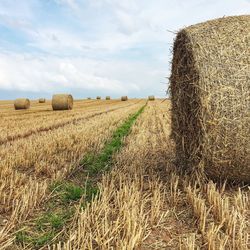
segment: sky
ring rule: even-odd
[[[173,40],[177,31],[189,25],[220,17],[232,15],[250,14],[250,0],[120,0],[0,0],[0,99],[13,99],[19,97],[27,97],[32,99],[40,97],[50,98],[53,93],[71,93],[76,98],[94,97],[98,95],[117,97],[124,95],[132,97],[144,97],[150,95],[161,97],[166,96],[171,64]]]

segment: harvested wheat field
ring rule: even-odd
[[[13,111],[13,102],[0,102],[1,127],[2,127],[0,151],[0,249],[137,249],[249,249],[249,196],[250,192],[247,184],[217,183],[192,176],[186,176],[177,171],[175,164],[175,144],[171,136],[171,101],[157,99],[153,102],[141,99],[129,99],[126,103],[115,99],[108,102],[104,100],[94,100],[74,101],[74,110],[54,112],[49,101],[42,105],[32,100],[30,110]],[[6,131],[11,131],[10,135],[6,137]],[[13,124],[12,130],[7,129]]]

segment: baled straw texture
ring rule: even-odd
[[[128,97],[126,96],[122,96],[121,99],[121,101],[127,101],[128,99]]]
[[[30,100],[26,98],[19,98],[15,100],[14,105],[15,110],[25,109],[29,109],[30,107]]]
[[[148,96],[148,100],[153,101],[155,100],[155,96],[151,95],[152,96]]]
[[[106,100],[111,100],[111,97],[110,96],[106,96]]]
[[[39,101],[39,103],[45,103],[46,101],[46,99],[45,98],[41,98],[37,101]]]
[[[97,96],[96,99],[99,100],[101,99],[101,96]]]
[[[53,110],[71,110],[73,107],[73,99],[72,95],[68,94],[55,94],[57,95],[53,95],[52,102],[52,106]]]
[[[174,45],[174,52],[172,65],[171,84],[170,88],[172,103],[172,133],[176,143],[177,161],[181,167],[188,170],[192,169],[204,170],[210,177],[250,182],[250,58],[250,15],[221,18],[185,28],[178,33]]]

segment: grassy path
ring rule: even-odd
[[[74,215],[79,207],[75,206],[80,204],[80,208],[86,207],[99,193],[97,182],[103,172],[111,168],[113,155],[122,148],[124,139],[130,132],[133,125],[145,108],[147,104],[145,104],[135,113],[129,116],[113,133],[111,137],[104,145],[101,151],[96,154],[89,154],[84,157],[76,171],[65,180],[58,182],[54,182],[51,186],[51,196],[48,200],[46,207],[32,218],[23,228],[16,233],[16,243],[15,247],[10,249],[21,249],[25,248],[30,249],[41,249],[51,242],[54,242],[61,238],[61,235],[66,231],[68,226],[74,219]]]
[[[75,216],[76,220],[71,224],[63,242],[56,244],[50,249],[139,249],[144,249],[143,243],[147,240],[154,230],[155,233],[164,226],[169,214],[169,209],[166,205],[166,191],[163,182],[159,179],[158,170],[170,159],[166,153],[170,147],[168,143],[157,145],[158,137],[162,136],[159,132],[157,117],[159,116],[163,117],[162,113],[157,111],[159,102],[154,103],[150,103],[134,125],[130,134],[126,137],[123,148],[113,156],[113,162],[114,166],[111,171],[106,172],[98,182],[99,194],[84,210],[79,210]],[[169,130],[164,130],[164,135],[168,136]],[[163,112],[168,110],[168,106],[163,108]],[[163,118],[166,121],[168,117]]]
[[[48,195],[48,186],[53,180],[64,179],[77,166],[84,155],[90,152],[99,152],[105,142],[113,133],[120,124],[131,114],[137,111],[146,101],[142,101],[124,109],[111,112],[100,115],[78,124],[71,124],[65,127],[57,129],[56,131],[49,131],[40,136],[34,135],[28,138],[18,140],[1,148],[0,153],[1,162],[0,165],[0,202],[0,249],[12,244],[14,238],[12,232],[18,227],[42,206],[47,199]]]
[[[111,140],[107,142],[101,152],[97,155],[93,154],[89,154],[85,159],[83,159],[82,163],[87,169],[89,171],[90,175],[94,175],[97,174],[102,171],[106,170],[110,168],[112,164],[112,157],[115,153],[119,151],[123,145],[123,141],[126,136],[128,136],[129,133],[133,124],[134,124],[136,120],[143,111],[145,109],[146,105],[143,106],[143,107],[139,109],[136,113],[132,115],[119,127],[117,129],[113,134]]]

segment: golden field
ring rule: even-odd
[[[169,101],[157,100],[148,102],[142,99],[130,99],[124,103],[119,100],[93,100],[75,101],[72,111],[52,111],[50,100],[43,104],[32,101],[30,110],[15,111],[11,101],[0,102],[0,219],[0,249],[115,249],[120,250],[141,249],[244,249],[249,249],[249,230],[250,206],[249,199],[250,191],[248,185],[228,183],[215,183],[200,176],[186,176],[177,171],[175,164],[175,145],[171,137],[171,105]],[[88,171],[88,164],[99,168],[104,162],[106,165],[104,170]],[[98,162],[82,161],[85,157],[100,155]],[[121,137],[122,129],[128,129],[123,124],[129,125],[129,133]],[[127,122],[135,113],[134,122]],[[112,151],[110,147],[111,143],[118,151]],[[70,187],[74,192],[67,196]],[[105,158],[111,152],[112,158]],[[116,138],[121,138],[121,143]]]

